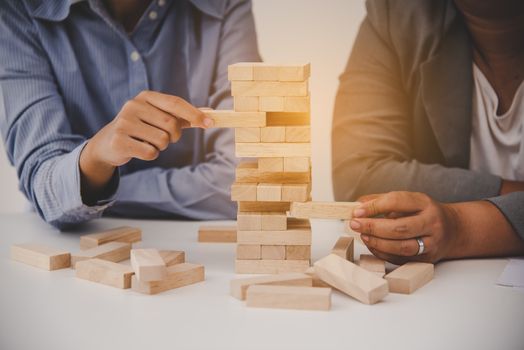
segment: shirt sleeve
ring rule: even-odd
[[[86,140],[73,132],[70,124],[46,54],[41,46],[31,20],[27,15],[21,2],[7,1],[0,4],[0,128],[10,162],[16,167],[21,190],[44,220],[60,228],[98,217],[109,204],[118,184],[118,174],[113,177],[107,196],[91,206],[84,205],[81,198],[78,159]]]
[[[230,187],[234,179],[234,172],[237,161],[234,154],[234,135],[232,129],[217,129],[206,129],[201,136],[205,154],[203,161],[195,166],[168,169],[156,168],[145,169],[121,177],[115,205],[110,208],[108,213],[116,215],[141,217],[148,216],[178,216],[188,218],[205,220],[218,219],[233,219],[236,215],[236,204],[230,198]],[[229,83],[227,79],[227,65],[241,61],[260,61],[250,1],[231,1],[224,17],[217,58],[215,76],[207,106],[218,109],[227,109],[232,107]]]

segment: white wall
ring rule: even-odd
[[[338,82],[338,75],[342,72],[361,21],[365,13],[363,0],[253,0],[254,12],[259,39],[260,51],[265,61],[278,63],[303,62],[312,62],[312,76],[310,82],[310,87],[312,102],[313,195],[314,200],[332,200],[330,133],[334,99]],[[0,150],[0,212],[16,212],[25,209],[25,198],[18,192],[16,173],[8,163],[2,144]]]

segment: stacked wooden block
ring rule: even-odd
[[[275,65],[263,63],[240,63],[229,66],[228,72],[234,103],[234,111],[215,111],[215,123],[219,126],[235,127],[236,157],[257,159],[241,162],[236,170],[236,180],[231,189],[232,200],[238,201],[236,273],[266,273],[303,272],[309,267],[311,252],[311,229],[309,220],[289,219],[286,214],[290,207],[290,202],[304,202],[310,200],[311,176],[310,147],[310,101],[308,83],[310,72],[310,64],[284,65]],[[230,120],[224,119],[229,114]]]

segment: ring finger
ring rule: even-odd
[[[417,255],[419,248],[418,240],[414,238],[410,239],[394,240],[378,238],[379,237],[364,235],[360,235],[363,241],[369,249],[373,249],[387,254],[391,254],[399,256],[403,256],[408,257]],[[428,249],[431,245],[432,240],[430,236],[418,237],[424,242],[424,250],[423,254],[427,253]]]

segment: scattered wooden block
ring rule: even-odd
[[[360,257],[359,263],[358,265],[363,268],[369,271],[374,273],[381,278],[384,277],[386,271],[385,266],[385,261],[382,260],[378,258],[373,255],[367,254],[361,254]]]
[[[183,251],[163,250],[159,250],[158,252],[163,260],[165,265],[166,265],[167,267],[186,262],[185,261],[185,252]]]
[[[252,244],[275,245],[311,245],[312,239],[311,228],[288,228],[287,230],[277,231],[279,230],[271,231],[263,231],[259,230],[245,231],[238,231],[237,239],[239,244]]]
[[[285,98],[281,96],[265,96],[263,97],[259,97],[259,105],[258,107],[260,111],[269,112],[277,112],[284,111],[284,100]]]
[[[385,278],[388,282],[390,291],[394,293],[410,294],[412,293],[432,280],[434,272],[434,265],[429,263],[413,262],[408,262],[386,275]]]
[[[241,212],[285,212],[289,211],[290,207],[290,202],[277,202],[255,201],[238,201],[238,211]]]
[[[261,246],[259,245],[254,245],[238,244],[236,248],[236,257],[237,259],[246,260],[257,260],[261,259]]]
[[[259,108],[259,97],[253,96],[238,96],[234,98],[234,110],[238,112],[248,112],[261,111]]]
[[[266,126],[293,126],[306,125],[310,125],[310,113],[300,113],[278,112],[266,112]]]
[[[309,260],[311,257],[311,246],[309,245],[287,245],[285,246],[286,250],[286,259],[289,260]]]
[[[308,200],[310,195],[309,184],[283,184],[281,187],[282,191],[281,198],[282,201],[291,202],[298,202],[302,201],[303,202]]]
[[[283,172],[283,168],[284,164],[283,159],[282,157],[273,157],[269,158],[259,158],[258,161],[258,170],[262,172]]]
[[[237,157],[310,157],[311,153],[311,143],[236,143],[235,153]]]
[[[386,281],[378,277],[372,273],[335,254],[331,254],[314,263],[315,272],[320,279],[332,286],[360,301],[366,304],[373,304],[384,298],[388,293],[388,285]]]
[[[358,202],[295,202],[291,204],[290,212],[290,216],[300,218],[336,219],[351,219],[353,215],[353,210],[361,204]]]
[[[284,106],[282,111],[285,112],[296,112],[309,113],[310,111],[310,96],[305,96],[295,97],[291,96],[289,97],[284,97]],[[271,112],[273,111],[269,111],[267,112]]]
[[[258,168],[258,164],[254,162],[241,162],[236,169],[235,179],[237,183],[258,183],[262,182],[269,183],[309,183],[311,180],[311,175],[308,167],[308,170],[303,172],[289,173],[291,172],[278,172],[264,171]]]
[[[306,270],[309,266],[309,260],[241,260],[237,259],[235,263],[235,269],[236,273],[241,274],[275,274],[291,272],[302,272]]]
[[[231,187],[231,199],[234,201],[257,201],[257,184],[247,183],[233,183]]]
[[[76,264],[76,277],[98,283],[122,289],[127,289],[131,287],[131,278],[134,273],[133,269],[129,266],[105,260],[94,258],[96,259],[91,259],[80,261]]]
[[[263,183],[259,183],[256,187],[256,196],[255,200],[273,202],[278,202],[282,201],[282,184]],[[248,200],[253,200],[251,199],[245,199]]]
[[[236,242],[237,230],[237,226],[200,226],[198,233],[198,242],[217,243],[232,243]]]
[[[349,236],[340,236],[332,249],[331,253],[339,256],[349,261],[353,262],[354,260],[354,238]]]
[[[146,282],[151,281],[161,280],[167,277],[167,269],[163,259],[156,249],[132,249],[130,253],[131,266],[132,266],[138,280]]]
[[[141,241],[141,229],[127,226],[124,226],[96,233],[85,235],[80,237],[80,248],[82,250],[91,248],[107,243],[115,241],[120,242],[135,243]]]
[[[132,290],[146,294],[155,294],[203,281],[205,278],[204,266],[190,263],[184,263],[167,267],[167,276],[165,279],[157,281],[151,281],[147,282],[138,280],[134,275],[131,281]]]
[[[260,132],[261,128],[255,127],[250,127],[248,128],[236,128],[235,131],[235,142],[240,142],[244,143],[245,142],[254,142],[256,143],[261,142]]]
[[[331,306],[331,288],[302,287],[292,286],[262,285],[252,285],[247,289],[246,296],[246,304],[248,307],[271,308],[310,310],[329,310]]]
[[[242,96],[260,96],[258,97],[267,96],[306,96],[309,94],[308,81],[292,82],[259,81],[231,81],[231,93],[233,97]]]
[[[242,62],[234,64],[228,66],[228,80],[233,81],[233,80],[248,81],[252,81],[254,77],[253,72],[253,68],[254,64],[249,62]]]
[[[247,127],[261,127],[266,126],[266,112],[237,112],[230,110],[218,110],[206,109],[202,108],[201,110],[205,115],[214,120],[214,127],[224,127],[228,128]]]
[[[309,142],[311,141],[310,134],[310,126],[291,126],[289,127],[285,127],[285,142]],[[261,141],[264,142],[264,140]]]
[[[283,171],[286,172],[308,172],[311,170],[311,166],[310,159],[309,157],[287,157],[283,159]]]
[[[304,273],[312,278],[312,286],[315,287],[319,287],[330,288],[331,286],[323,281],[316,275],[314,267],[309,267]]]
[[[96,247],[83,250],[76,253],[71,254],[71,267],[75,268],[76,263],[80,261],[97,258],[114,262],[119,262],[130,258],[131,243],[123,242],[109,242]]]
[[[39,268],[51,271],[54,270],[70,267],[71,263],[71,256],[69,252],[42,245],[27,243],[25,244],[17,244],[11,246],[11,259],[26,264]]]
[[[280,213],[263,212],[261,215],[261,231],[282,230],[287,230],[287,217],[285,213]]]
[[[282,285],[312,287],[312,278],[306,274],[300,273],[284,273],[286,274],[281,274],[266,276],[262,276],[239,279],[232,280],[230,284],[231,296],[232,296],[240,300],[245,300],[248,287],[252,285]]]
[[[261,259],[268,260],[285,260],[286,258],[286,247],[283,245],[262,245],[261,248]]]
[[[287,141],[286,140],[286,127],[279,126],[276,126],[272,127],[265,127],[260,129],[261,135],[261,142],[268,143],[274,142],[278,143],[279,142],[289,142]]]

